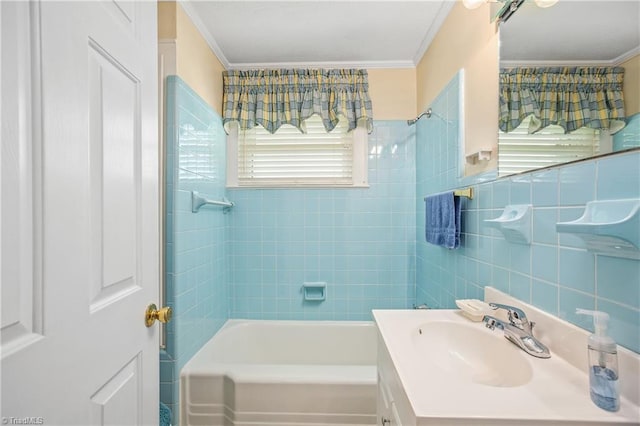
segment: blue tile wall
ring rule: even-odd
[[[455,308],[455,298],[482,298],[484,286],[491,285],[563,319],[590,330],[592,326],[590,320],[575,315],[575,307],[607,311],[612,317],[610,333],[618,343],[636,352],[640,352],[640,261],[599,255],[586,251],[582,241],[568,234],[558,234],[555,230],[555,222],[573,220],[582,215],[586,202],[599,199],[640,198],[640,152],[634,151],[482,183],[467,179],[457,179],[459,165],[448,157],[445,165],[443,152],[455,152],[460,144],[457,129],[458,116],[456,111],[446,107],[454,103],[458,96],[459,85],[457,76],[431,105],[434,111],[448,111],[443,120],[425,120],[418,123],[416,138],[416,204],[416,301],[438,308]],[[463,200],[463,224],[462,247],[457,250],[449,250],[427,244],[424,237],[424,196],[461,186],[470,182],[477,196],[472,200]],[[532,245],[520,245],[505,241],[501,234],[483,224],[483,220],[497,217],[506,204],[524,203],[533,205]],[[627,128],[615,137],[627,144],[639,146],[638,117],[633,116]]]
[[[627,118],[627,122],[625,127],[614,135],[613,140],[613,151],[619,151],[627,149],[640,147],[640,113],[637,113]]]
[[[226,162],[225,158],[226,140],[220,118],[186,83],[176,76],[169,76],[166,81],[165,164],[166,188],[165,260],[166,270],[165,278],[166,303],[173,308],[173,320],[167,324],[166,352],[162,350],[160,364],[160,400],[172,409],[175,425],[178,418],[178,384],[180,368],[204,345],[229,317],[225,238],[226,217],[219,208],[202,207],[198,213],[191,213],[191,191],[195,190],[210,198],[219,199],[225,196]]]
[[[456,75],[437,98],[431,104],[433,114],[429,119],[424,118],[417,122],[416,137],[416,236],[416,302],[420,304],[424,303],[432,307],[444,307],[455,306],[455,300],[459,294],[466,294],[466,281],[472,278],[474,283],[478,278],[477,262],[468,263],[460,262],[460,275],[456,278],[455,264],[456,258],[449,255],[448,251],[426,243],[424,226],[425,218],[425,209],[424,196],[455,188],[461,175],[460,167],[458,159],[460,155],[460,119],[459,111],[460,76]],[[464,216],[465,228],[478,230],[479,216]],[[474,250],[485,254],[487,247],[471,247],[467,243],[462,250]],[[428,286],[425,281],[428,276]]]
[[[374,121],[374,132],[369,135],[369,188],[351,189],[229,189],[229,198],[237,204],[229,218],[229,273],[231,317],[236,318],[270,319],[371,320],[371,308],[408,308],[414,300],[415,266],[415,127],[408,127],[405,121]],[[321,302],[304,302],[301,289],[303,282],[322,281],[327,283],[327,298]]]

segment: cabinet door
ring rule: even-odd
[[[391,425],[396,426],[402,426],[403,424],[402,422],[395,403],[391,403]]]
[[[388,385],[379,373],[378,376],[377,408],[379,426],[391,426],[397,424],[392,421],[392,410],[393,402],[391,393]]]

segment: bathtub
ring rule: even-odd
[[[229,320],[220,330],[182,369],[180,375],[180,425],[238,425],[279,425],[376,425],[376,330],[373,322]]]

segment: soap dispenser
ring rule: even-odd
[[[618,372],[617,347],[615,342],[611,337],[606,334],[609,319],[609,315],[605,312],[586,310],[579,308],[575,310],[577,314],[588,315],[592,316],[594,320],[595,334],[590,335],[588,339],[588,347],[590,390],[590,396],[592,401],[599,407],[608,411],[617,411],[619,407]]]

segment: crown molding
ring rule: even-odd
[[[223,52],[207,28],[194,9],[191,3],[191,0],[178,0],[178,3],[183,9],[194,25],[203,37],[211,49],[226,70],[230,68],[230,64]]]
[[[423,40],[413,59],[413,65],[417,66],[440,29],[446,18],[456,3],[455,1],[443,1],[431,25],[427,31]]]
[[[633,57],[640,55],[640,46],[636,46],[638,47],[633,48],[627,52],[615,58],[611,61],[613,65],[619,65],[625,62]]]
[[[607,60],[555,60],[551,61],[539,60],[520,61],[514,60],[500,61],[500,67],[542,67],[546,66],[551,67],[574,66],[617,66],[634,57],[640,54],[640,47],[635,47],[630,50],[613,59]]]
[[[533,60],[519,61],[516,60],[512,61],[500,61],[500,68],[527,67],[569,67],[592,66],[610,66],[614,64],[609,60],[595,60],[591,61],[585,60],[555,60],[551,61],[537,60]]]
[[[358,61],[346,62],[302,62],[246,63],[231,63],[228,69],[233,70],[266,69],[272,69],[285,68],[289,69],[294,68],[356,68],[370,69],[415,68],[413,61]]]

